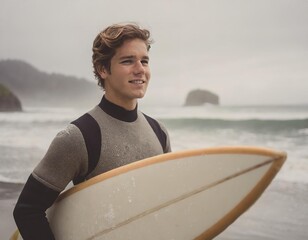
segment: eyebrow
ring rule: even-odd
[[[129,55],[127,56],[123,56],[119,58],[121,60],[130,59],[134,59],[137,57],[133,55]],[[149,56],[143,56],[142,59],[145,60],[143,59],[148,60],[149,60]]]

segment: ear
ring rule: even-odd
[[[101,67],[97,67],[99,68],[97,69],[99,74],[100,74],[100,75],[102,79],[106,79],[106,77],[110,74],[108,70],[103,66],[99,66]]]

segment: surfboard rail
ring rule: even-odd
[[[215,237],[224,230],[236,220],[239,216],[250,208],[260,197],[264,191],[270,184],[283,165],[287,157],[287,153],[285,152],[276,151],[271,149],[266,148],[246,147],[242,147],[231,149],[229,147],[223,150],[229,151],[230,150],[235,152],[233,153],[251,153],[269,156],[274,158],[270,160],[270,162],[274,161],[274,163],[266,174],[259,182],[243,200],[231,211],[222,219],[214,225],[199,236],[194,239],[198,240],[209,240]]]
[[[70,195],[82,190],[93,184],[103,181],[107,179],[127,172],[131,170],[139,168],[169,160],[174,160],[180,157],[191,157],[203,154],[208,154],[206,155],[215,154],[251,154],[262,155],[272,157],[278,162],[272,170],[270,175],[275,174],[279,171],[285,160],[288,153],[268,148],[261,147],[239,146],[220,146],[222,147],[200,148],[202,149],[185,150],[163,154],[152,157],[131,163],[98,175],[67,190],[62,193],[56,201],[60,201]]]

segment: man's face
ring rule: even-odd
[[[121,47],[117,48],[115,55],[111,58],[110,72],[104,68],[101,72],[101,76],[105,81],[105,95],[108,100],[129,110],[133,109],[136,105],[138,98],[142,98],[145,94],[150,78],[149,58],[146,43],[140,39],[133,39],[131,40],[126,40]]]

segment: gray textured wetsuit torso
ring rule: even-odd
[[[99,158],[95,168],[85,177],[87,179],[120,166],[142,159],[171,151],[169,138],[166,129],[160,124],[161,129],[167,136],[164,150],[152,128],[142,113],[136,109],[132,111],[128,111],[115,105],[103,98],[100,104],[88,112],[97,122],[101,133],[101,145]],[[55,191],[62,191],[70,181],[86,174],[88,170],[88,155],[86,145],[82,134],[79,128],[71,123],[67,128],[59,133],[52,142],[46,154],[40,163],[34,170],[32,174],[37,180]]]

